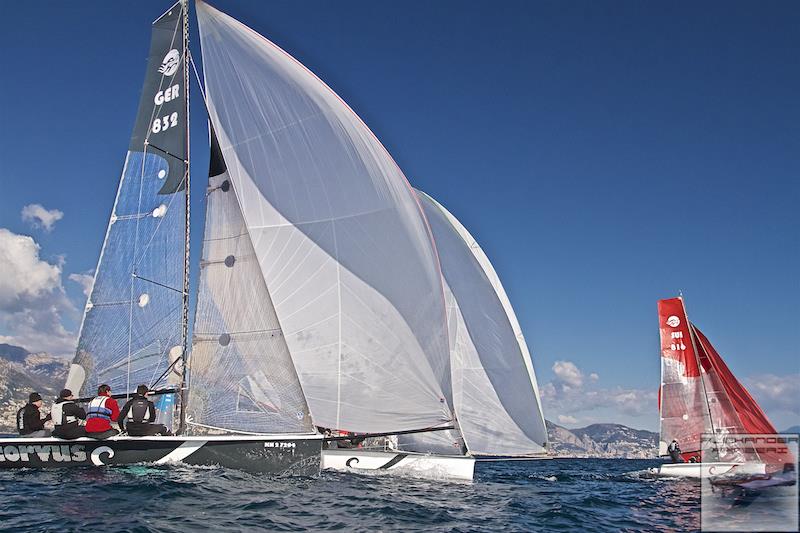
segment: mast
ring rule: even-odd
[[[183,23],[183,82],[185,103],[186,129],[185,151],[186,155],[185,198],[185,226],[184,259],[183,305],[182,316],[182,342],[180,390],[179,395],[179,425],[176,434],[181,434],[185,428],[186,379],[189,314],[189,296],[190,258],[190,134],[189,99],[190,95],[189,86],[190,81],[189,64],[189,27],[188,0],[181,0]]]
[[[716,430],[715,430],[713,418],[708,400],[708,393],[705,385],[704,370],[700,360],[695,337],[694,328],[692,324],[688,319],[688,313],[682,295],[678,297],[683,305],[684,317],[685,317],[698,369],[701,384],[703,392],[704,403],[713,435],[716,443],[717,435]]]

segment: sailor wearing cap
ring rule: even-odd
[[[51,414],[54,425],[52,436],[67,439],[76,439],[86,435],[85,429],[80,422],[86,418],[86,414],[85,410],[75,403],[73,393],[68,389],[63,389],[51,410]]]
[[[48,437],[51,431],[45,429],[44,424],[51,419],[50,413],[44,418],[41,417],[40,407],[42,406],[42,396],[37,392],[32,392],[29,396],[29,402],[17,411],[17,428],[21,436],[33,438]]]

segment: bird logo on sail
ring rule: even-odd
[[[165,56],[160,67],[159,67],[158,71],[164,75],[168,77],[173,75],[177,71],[180,61],[180,54],[177,49],[171,49]]]
[[[679,317],[673,315],[669,317],[668,316],[667,322],[666,320],[667,325],[674,328],[679,326],[680,325],[680,321]]]

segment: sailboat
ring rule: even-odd
[[[372,436],[441,431],[455,427],[444,282],[435,245],[416,194],[390,155],[356,114],[316,76],[280,48],[240,22],[200,1],[196,2],[203,62],[202,98],[208,112],[211,159],[206,197],[206,220],[193,328],[189,336],[189,95],[188,0],[180,0],[153,23],[149,61],[135,126],[81,327],[77,351],[65,385],[89,399],[103,382],[124,399],[141,383],[158,393],[159,421],[175,431],[175,436],[85,438],[69,441],[53,438],[0,440],[0,468],[130,464],[142,462],[212,464],[274,474],[311,474],[319,472],[323,439],[318,427]]]
[[[324,449],[322,455],[323,467],[340,470],[364,469],[381,470],[404,470],[419,474],[437,475],[445,471],[450,478],[472,479],[475,460],[503,458],[533,459],[546,457],[548,443],[537,383],[530,353],[510,301],[491,262],[467,229],[443,206],[424,192],[416,190],[439,255],[446,300],[451,363],[449,404],[453,406],[456,427],[448,431],[402,435],[383,449]]]
[[[738,436],[766,435],[774,436],[777,432],[763,411],[741,383],[735,377],[708,339],[688,318],[682,297],[659,300],[658,306],[661,346],[661,384],[659,397],[660,423],[659,455],[668,456],[667,449],[674,438],[680,446],[682,462],[662,465],[651,472],[664,476],[701,477],[740,474],[764,474],[768,469],[783,470],[785,463],[793,463],[792,455],[776,452],[773,446],[763,446],[754,440],[748,441]]]

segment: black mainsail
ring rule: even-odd
[[[130,392],[139,384],[181,386],[187,333],[188,289],[189,146],[188,141],[188,6],[186,2],[177,2],[153,23],[148,63],[135,124],[94,280],[93,288],[85,308],[77,351],[67,381],[67,387],[84,397],[94,394],[99,383],[108,383],[114,392]],[[176,395],[166,395],[158,401],[163,420],[169,425]]]

